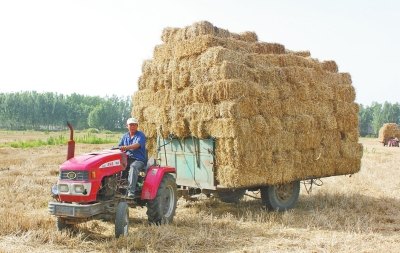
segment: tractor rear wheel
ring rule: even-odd
[[[147,210],[148,220],[150,223],[154,223],[159,225],[168,223],[172,221],[175,214],[177,203],[177,190],[176,179],[170,174],[165,174],[163,178],[160,183],[156,196],[153,200],[149,200],[147,204]]]
[[[265,205],[268,210],[282,212],[293,208],[298,200],[300,189],[300,181],[294,181],[287,184],[282,185],[278,185],[268,186],[261,188],[261,195],[262,201]]]
[[[125,202],[120,202],[117,207],[115,222],[115,238],[119,238],[120,236],[124,236],[124,237],[128,234],[129,224],[129,208],[127,203]]]

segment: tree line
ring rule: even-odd
[[[66,129],[68,120],[73,125],[74,129],[79,129],[96,128],[100,130],[117,130],[125,127],[126,119],[130,117],[132,108],[132,96],[120,97],[113,95],[110,97],[89,96],[81,95],[74,93],[70,95],[65,95],[51,92],[39,93],[35,91],[23,91],[25,92],[5,93],[0,93],[0,126],[2,129],[15,130],[25,130],[29,129],[40,130],[55,130]]]
[[[397,123],[399,126],[400,120],[400,104],[396,103],[392,104],[388,102],[383,102],[385,103],[381,104],[374,102],[369,106],[365,106],[360,103],[360,108],[358,116],[359,116],[359,127],[360,135],[363,136],[371,135],[375,136],[379,133],[379,129],[386,123]]]
[[[66,122],[68,121],[77,129],[96,128],[102,130],[114,130],[123,129],[125,126],[126,119],[130,117],[132,108],[132,96],[120,97],[114,96],[102,98],[98,96],[87,96],[74,93],[70,95],[66,95],[49,92],[41,93],[34,91],[24,91],[26,92],[6,93],[0,93],[0,128],[4,129],[17,130],[31,129],[40,130],[51,130],[66,129]],[[400,123],[400,104],[396,103],[392,104],[388,102],[381,104],[374,102],[369,106],[360,105],[359,115],[359,130],[361,136],[373,135],[377,135],[381,127],[386,123]]]

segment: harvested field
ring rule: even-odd
[[[56,231],[55,218],[47,214],[47,203],[51,201],[50,188],[58,179],[58,167],[65,159],[67,146],[58,146],[24,149],[0,148],[0,214],[0,252],[160,252],[397,252],[400,247],[399,233],[400,229],[400,187],[398,178],[400,178],[400,148],[383,147],[378,140],[361,138],[359,142],[364,146],[360,172],[350,176],[337,176],[322,179],[323,187],[314,186],[310,194],[302,187],[298,204],[290,211],[281,213],[269,212],[262,208],[258,193],[248,192],[248,196],[238,204],[225,204],[216,199],[208,199],[195,202],[178,201],[177,213],[172,224],[161,226],[153,226],[147,225],[146,208],[130,209],[130,232],[127,238],[114,239],[114,225],[108,222],[92,221],[79,225],[72,231],[60,233]],[[77,144],[76,154],[110,148],[109,144],[95,145]],[[9,139],[18,139],[20,135],[0,137],[5,143]],[[42,138],[33,134],[28,136],[24,134],[24,138],[35,139]]]

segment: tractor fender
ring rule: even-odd
[[[149,168],[148,169],[145,178],[144,183],[142,188],[141,199],[144,199],[151,200],[155,198],[161,181],[164,175],[168,173],[172,173],[175,178],[176,176],[176,170],[174,167],[164,166],[153,166]]]

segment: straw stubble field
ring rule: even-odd
[[[57,181],[59,165],[66,159],[66,146],[58,146],[23,149],[1,148],[0,176],[0,252],[191,252],[396,252],[400,245],[399,231],[400,227],[400,177],[399,162],[400,148],[383,147],[376,139],[359,139],[364,146],[361,171],[351,176],[339,176],[322,179],[323,183],[321,187],[314,186],[309,195],[303,185],[299,201],[293,210],[281,213],[269,212],[263,209],[258,194],[250,192],[239,204],[225,204],[214,198],[195,202],[178,201],[177,213],[172,224],[161,226],[154,226],[147,224],[146,208],[130,209],[130,232],[127,238],[114,239],[114,223],[99,221],[92,221],[77,226],[74,230],[60,233],[56,230],[54,218],[47,213],[47,203],[51,201],[50,188]],[[94,145],[77,144],[76,154],[109,148],[110,144]],[[24,135],[23,137],[36,139],[41,137]],[[1,142],[8,141],[0,136]]]

